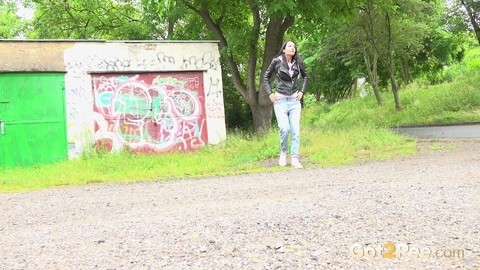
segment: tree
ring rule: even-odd
[[[261,76],[280,47],[289,28],[300,13],[312,13],[319,9],[317,5],[322,0],[298,3],[294,0],[256,0],[238,1],[233,5],[217,0],[77,0],[61,1],[31,0],[38,4],[35,16],[35,31],[32,37],[45,38],[59,38],[144,39],[155,38],[182,39],[186,38],[217,39],[220,43],[222,61],[228,69],[229,75],[236,89],[251,107],[255,132],[261,134],[270,128],[273,112],[271,103],[262,88]]]
[[[320,10],[318,5],[322,1],[310,1],[306,3],[302,1],[286,0],[277,0],[265,1],[259,0],[237,1],[232,5],[219,0],[176,0],[174,1],[164,1],[160,3],[160,10],[166,10],[165,2],[171,2],[168,4],[186,9],[200,18],[206,27],[220,43],[222,62],[226,65],[235,88],[247,102],[251,109],[254,127],[256,134],[262,134],[270,128],[273,114],[272,105],[266,94],[262,89],[262,76],[283,42],[287,31],[294,23],[295,19],[300,13],[304,15]],[[180,19],[178,25],[183,26]]]
[[[15,2],[11,1],[0,1],[0,38],[4,39],[8,39],[17,37],[25,30],[26,24],[22,19],[17,13],[17,6]]]
[[[255,132],[260,135],[270,128],[273,114],[272,105],[262,88],[264,72],[285,39],[293,39],[300,47],[300,51],[305,57],[312,84],[308,91],[316,90],[317,98],[322,96],[332,102],[349,96],[355,78],[366,75],[373,86],[378,103],[382,104],[380,90],[391,86],[397,108],[402,107],[397,95],[400,86],[412,82],[412,67],[416,67],[413,76],[419,75],[419,59],[430,60],[425,51],[429,45],[439,44],[444,41],[432,43],[432,32],[431,18],[438,16],[431,7],[438,7],[441,0],[313,0],[309,1],[289,0],[241,0],[232,5],[220,0],[73,0],[63,1],[41,0],[28,0],[37,3],[35,18],[35,31],[32,37],[51,38],[146,39],[219,39],[222,66],[230,87],[225,86],[225,91],[237,91],[236,95],[229,95],[234,99],[237,95],[244,99],[251,111]]]
[[[452,78],[448,76],[445,68],[459,62],[463,59],[467,44],[472,44],[469,31],[464,22],[464,17],[460,9],[453,6],[438,6],[436,12],[440,16],[434,16],[435,21],[430,28],[428,35],[423,39],[422,48],[417,50],[415,54],[407,59],[409,71],[408,75],[431,84],[441,83]]]
[[[458,0],[461,4],[463,7],[473,29],[476,37],[479,44],[480,46],[480,1],[476,0]]]
[[[337,18],[333,17],[329,18],[327,35],[325,39],[331,45],[327,47],[331,54],[337,54],[342,51],[353,59],[355,55],[362,55],[364,62],[364,70],[372,86],[379,106],[383,103],[380,93],[380,86],[382,82],[389,81],[397,110],[401,108],[398,92],[399,88],[398,74],[402,74],[406,83],[410,82],[409,71],[409,59],[423,49],[423,42],[428,33],[431,17],[437,15],[431,11],[434,4],[427,0],[388,0],[382,1],[362,0],[345,1],[349,7],[350,12]],[[352,72],[359,73],[359,69],[352,67]],[[350,75],[353,79],[356,74]]]
[[[359,69],[361,59],[358,55],[352,54],[339,48],[331,47],[337,45],[337,36],[331,36],[327,39],[320,41],[318,36],[311,36],[301,43],[301,47],[306,65],[309,69],[308,82],[309,88],[308,92],[313,94],[317,101],[323,100],[329,103],[334,103],[338,101],[355,95],[355,88],[358,77],[364,77],[363,70]]]
[[[370,1],[366,1],[367,4],[372,6],[375,14],[378,16],[377,24],[371,25],[377,30],[372,31],[372,35],[367,37],[373,48],[380,57],[386,69],[395,103],[395,108],[400,109],[401,105],[398,94],[399,86],[397,79],[397,66],[401,66],[402,73],[406,84],[409,80],[408,63],[408,58],[422,49],[422,43],[428,32],[431,15],[433,11],[433,5],[427,1],[419,0],[392,0],[390,1],[385,1],[380,4]]]
[[[151,34],[145,24],[144,17],[140,11],[136,0],[78,0],[60,1],[32,0],[36,5],[34,17],[33,21],[34,31],[29,37],[34,38],[59,38],[82,39],[149,39]]]

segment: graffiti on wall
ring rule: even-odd
[[[142,147],[138,145],[146,145],[147,149],[163,151],[168,148],[169,143],[156,143],[147,137],[143,139],[122,137],[119,132],[114,136],[109,125],[104,125],[108,119],[112,126],[111,119],[102,114],[104,110],[93,111],[94,104],[98,99],[92,91],[92,76],[100,80],[101,74],[105,75],[103,80],[112,79],[108,74],[116,74],[112,83],[117,86],[128,79],[137,81],[155,88],[161,87],[152,82],[153,78],[145,79],[140,76],[157,72],[157,75],[161,75],[165,72],[200,72],[203,85],[201,90],[193,90],[193,93],[203,107],[201,113],[205,117],[200,119],[198,125],[207,135],[198,138],[198,145],[203,144],[208,136],[208,143],[215,144],[224,140],[226,136],[221,69],[217,47],[207,43],[194,44],[186,43],[171,44],[161,43],[137,43],[127,44],[119,43],[93,44],[82,42],[64,52],[66,72],[65,76],[67,120],[69,151],[69,157],[79,156],[86,147],[91,144],[95,136],[101,138],[102,132],[95,130],[101,128],[105,138],[101,141],[109,142],[111,149],[120,149],[125,146]],[[177,77],[176,88],[181,88],[181,83],[188,84]],[[148,90],[150,97],[155,98],[155,90]],[[183,149],[190,149],[187,142]],[[190,145],[197,145],[194,140]],[[144,132],[139,136],[147,136]],[[139,73],[140,77],[134,78]],[[173,149],[181,147],[177,145]],[[161,82],[166,83],[167,79]],[[146,86],[142,86],[144,90]]]
[[[192,151],[205,145],[208,141],[205,110],[205,99],[203,77],[203,72],[165,72],[159,73],[92,74],[94,105],[94,137],[95,145],[110,151],[120,150],[126,147],[136,152],[164,152],[173,150]]]

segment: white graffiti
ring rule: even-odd
[[[120,77],[94,77],[94,89],[95,101],[94,106],[97,129],[95,133],[95,141],[109,140],[108,147],[112,150],[119,150],[126,146],[134,150],[143,151],[166,151],[176,148],[183,150],[189,150],[196,149],[206,144],[205,127],[205,115],[201,99],[190,90],[183,89],[181,85],[166,82],[159,84],[148,84],[134,76],[125,81]]]

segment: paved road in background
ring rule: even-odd
[[[419,138],[480,138],[480,123],[475,123],[471,124],[446,125],[442,126],[428,126],[406,127],[401,127],[394,130],[401,134],[403,134]]]

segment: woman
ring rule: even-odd
[[[304,168],[298,159],[300,143],[300,129],[301,99],[305,93],[307,80],[307,75],[303,61],[297,52],[295,43],[291,41],[287,41],[282,46],[280,51],[273,59],[270,65],[264,75],[264,87],[270,99],[274,104],[274,110],[280,132],[280,151],[279,166],[287,166],[287,159],[288,137],[291,132],[291,143],[290,147],[291,159],[291,165],[296,168]],[[272,75],[275,75],[275,85],[276,91],[272,92],[270,81]],[[300,89],[297,88],[297,81],[300,74],[302,78],[302,85]]]

